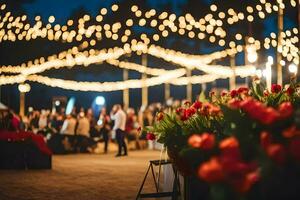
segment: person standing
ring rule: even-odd
[[[127,156],[127,147],[125,141],[125,134],[126,118],[126,114],[122,109],[121,105],[118,104],[113,106],[111,115],[111,119],[114,120],[114,125],[113,129],[116,133],[116,139],[118,143],[118,154],[115,156],[118,157],[124,155],[122,156]],[[124,150],[124,154],[122,154],[122,149]]]
[[[78,124],[76,132],[77,138],[77,151],[84,152],[86,152],[89,145],[90,129],[90,123],[88,119],[85,115],[84,112],[80,112],[79,115]]]
[[[61,134],[74,136],[75,134],[75,130],[77,122],[76,118],[73,115],[69,114],[71,115],[67,115],[66,119],[65,119],[62,127],[60,132]]]
[[[105,107],[104,106],[101,110],[100,116],[99,117],[98,124],[100,127],[100,131],[99,131],[101,136],[102,136],[104,143],[104,153],[107,153],[108,149],[109,135],[110,129],[111,131],[110,123],[110,119],[109,115],[108,115]]]

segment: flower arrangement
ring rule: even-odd
[[[266,90],[259,80],[255,80],[250,88],[243,87],[229,92],[223,92],[219,95],[211,93],[209,99],[192,103],[188,102],[174,111],[157,113],[155,125],[148,127],[144,127],[142,131],[146,131],[148,139],[156,140],[162,143],[167,147],[169,156],[182,174],[188,176],[197,176],[199,180],[208,186],[209,199],[287,199],[300,199],[300,96],[297,83],[292,82],[288,88],[283,88],[279,85],[273,84],[270,91]]]

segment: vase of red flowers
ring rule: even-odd
[[[192,103],[188,102],[171,112],[164,112],[158,113],[156,121],[152,127],[145,127],[144,130],[152,134],[156,139],[167,147],[170,158],[181,173],[186,177],[186,199],[209,199],[213,200],[238,199],[300,199],[300,95],[298,91],[299,85],[292,82],[288,87],[284,88],[279,85],[273,85],[270,90],[265,89],[263,85],[256,81],[250,89],[245,87],[219,94],[211,93],[209,98]]]

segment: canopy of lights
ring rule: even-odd
[[[0,21],[0,43],[13,42],[24,40],[29,41],[41,38],[46,40],[78,44],[69,49],[50,56],[38,58],[15,66],[9,65],[0,67],[0,85],[30,82],[36,82],[47,86],[79,91],[114,91],[135,88],[149,87],[166,83],[181,85],[205,83],[237,76],[244,77],[258,75],[258,71],[253,63],[257,60],[257,52],[261,49],[268,49],[272,47],[282,56],[282,66],[287,62],[299,65],[298,28],[283,30],[280,35],[273,33],[262,40],[235,32],[232,40],[225,40],[226,35],[230,33],[224,29],[224,23],[232,26],[243,21],[250,23],[256,20],[263,20],[269,15],[285,9],[287,6],[296,7],[296,0],[284,1],[280,0],[269,2],[265,0],[258,0],[256,6],[249,6],[245,5],[243,10],[235,10],[231,8],[224,10],[216,5],[210,5],[210,12],[198,20],[189,13],[179,16],[173,13],[159,12],[153,9],[143,12],[134,4],[129,11],[133,15],[123,16],[121,21],[110,24],[105,22],[106,16],[108,12],[118,13],[119,5],[113,4],[110,9],[102,8],[96,18],[86,14],[77,20],[70,19],[64,24],[56,24],[54,16],[50,16],[47,22],[43,22],[40,16],[36,16],[34,25],[27,22],[27,15],[15,16],[7,9],[5,4],[0,5],[1,12]],[[92,64],[105,63],[121,69],[133,70],[149,76],[139,79],[135,79],[112,82],[94,82],[57,79],[39,74],[50,69],[71,68],[75,66],[86,67]],[[190,54],[158,46],[156,42],[169,36],[171,34],[176,34],[193,39],[202,40],[207,39],[211,43],[224,49],[206,55]],[[122,56],[133,54],[142,55],[150,55],[174,64],[178,69],[168,70],[164,69],[160,66],[152,67],[121,60]],[[243,66],[228,66],[215,64],[217,60],[233,56],[242,52],[247,53],[249,62]],[[120,41],[122,45],[110,48],[102,49],[95,48],[96,44],[104,40]],[[157,30],[151,34],[142,33],[133,37],[131,28],[136,26],[141,27],[147,26]],[[202,75],[187,76],[187,70],[201,70]],[[282,42],[278,43],[278,36]]]

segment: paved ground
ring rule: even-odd
[[[0,171],[0,199],[3,200],[127,200],[131,200],[135,199],[136,194],[141,183],[145,172],[148,166],[148,160],[153,159],[159,159],[160,151],[148,151],[131,151],[129,157],[123,157],[115,158],[114,154],[102,155],[97,155],[83,154],[73,155],[53,156],[53,170],[26,170],[28,171],[4,170]],[[150,191],[154,189],[153,182],[150,178],[146,186],[146,191]]]

